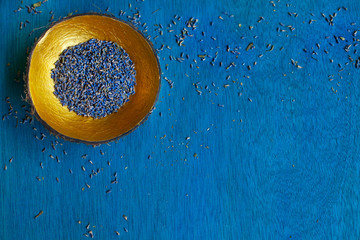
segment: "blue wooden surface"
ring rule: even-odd
[[[57,19],[70,13],[103,12],[108,8],[117,17],[120,9],[131,15],[137,7],[141,14],[141,21],[146,22],[155,47],[159,48],[163,43],[171,48],[159,52],[163,75],[175,83],[172,89],[164,80],[155,111],[142,126],[116,143],[94,147],[56,140],[36,121],[32,124],[17,124],[13,116],[0,122],[0,239],[87,239],[83,235],[92,229],[95,239],[360,239],[360,222],[359,99],[359,72],[352,63],[345,65],[350,54],[356,60],[358,55],[343,51],[345,44],[352,43],[351,35],[360,25],[359,16],[360,6],[357,1],[275,1],[275,8],[268,0],[201,1],[124,1],[50,0],[38,8],[42,13],[35,16],[24,11],[13,13],[18,6],[34,3],[29,1],[0,0],[0,44],[2,51],[0,59],[0,114],[7,114],[8,106],[3,99],[8,96],[21,121],[26,113],[22,108],[23,84],[14,81],[18,74],[25,72],[26,50],[46,28],[41,28],[29,36],[31,30],[48,24],[51,9]],[[182,48],[176,45],[175,38],[190,16],[199,19],[194,36],[186,39]],[[338,12],[333,26],[329,26],[320,13],[333,14],[341,6],[348,7]],[[203,51],[212,56],[218,51],[217,65],[212,68],[209,57],[203,62],[197,55]],[[170,34],[165,29],[175,14],[183,17]],[[182,51],[191,57],[182,63],[169,60],[170,55],[179,57]],[[226,51],[226,44],[232,48],[241,47],[238,57]],[[165,34],[153,40],[159,34],[154,24],[163,24]],[[342,36],[350,42],[336,44],[333,35]],[[20,21],[31,21],[23,30],[19,30]],[[297,68],[291,64],[291,59],[297,60],[302,69]],[[116,171],[119,184],[110,184]],[[89,174],[98,168],[100,173],[90,179]],[[47,136],[43,141],[35,140],[42,132]],[[254,43],[255,49],[244,51],[250,42]],[[236,62],[236,67],[225,69],[231,62]],[[311,47],[318,53],[312,60]],[[196,82],[202,93],[198,94],[194,85]],[[274,45],[274,50],[269,52],[268,43]],[[299,17],[289,16],[288,12],[297,13]],[[277,26],[288,31],[276,32]],[[48,156],[59,157],[60,163]],[[234,14],[232,19],[222,12]],[[296,28],[289,32],[287,24]],[[34,220],[41,209],[44,213]],[[266,19],[258,23],[259,16]],[[55,151],[51,146],[52,141],[56,146]],[[308,25],[310,19],[317,20]],[[250,72],[246,65],[252,65]]]

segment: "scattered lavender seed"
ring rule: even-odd
[[[38,214],[34,216],[34,220],[35,219],[42,215],[43,213],[42,209],[41,212],[40,210]]]

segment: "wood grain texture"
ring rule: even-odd
[[[48,24],[50,10],[54,11],[56,19],[76,10],[81,13],[108,9],[117,16],[121,9],[129,13],[139,10],[151,36],[159,35],[154,24],[162,24],[165,28],[177,13],[184,19],[177,24],[174,31],[152,40],[156,49],[163,44],[170,46],[159,53],[162,70],[169,64],[163,75],[175,82],[171,89],[164,80],[155,111],[142,126],[116,143],[94,147],[60,141],[53,150],[51,143],[57,141],[38,123],[17,125],[13,117],[0,122],[0,239],[84,239],[88,222],[96,239],[360,239],[359,200],[360,196],[359,125],[359,72],[352,63],[346,66],[348,53],[343,50],[344,43],[331,47],[328,41],[334,41],[333,35],[343,36],[350,41],[352,30],[359,26],[360,4],[356,1],[303,1],[275,2],[275,8],[267,1],[171,1],[120,1],[50,0],[38,9],[44,12],[34,16],[23,11],[14,14],[21,1],[4,1],[0,2],[0,45],[2,52],[0,59],[0,114],[6,114],[9,108],[3,99],[9,97],[20,118],[25,114],[22,106],[23,83],[14,83],[18,71],[25,71],[26,50],[46,28],[39,29],[29,36],[31,30]],[[187,38],[183,47],[177,47],[174,35],[180,33],[185,21],[192,16],[200,20],[192,38]],[[349,9],[338,12],[333,28],[327,25],[320,13],[331,14],[343,5]],[[219,52],[215,67],[197,57],[203,48],[209,56]],[[294,32],[276,33],[279,22],[295,27]],[[182,51],[191,58],[182,63],[169,60],[169,55],[179,57]],[[241,48],[238,58],[226,51],[226,46]],[[31,23],[19,32],[19,23],[28,19]],[[193,82],[202,87],[202,95],[197,94]],[[311,58],[311,48],[318,52],[317,61]],[[249,42],[254,42],[255,49],[244,51]],[[304,68],[298,69],[290,63],[292,58]],[[198,68],[189,68],[192,59],[196,59]],[[47,136],[43,141],[35,140],[42,132]],[[99,173],[90,180],[89,173],[98,169]],[[274,45],[274,51],[266,51],[268,43]],[[118,184],[111,184],[116,171]],[[231,62],[236,62],[236,67],[225,69]],[[298,17],[289,16],[288,12],[298,13]],[[227,17],[223,12],[234,14],[233,18]],[[260,16],[266,18],[260,23],[256,23]],[[338,62],[345,69],[339,73]],[[309,26],[309,19],[317,20]],[[247,65],[252,65],[252,71],[247,70]],[[59,163],[50,156],[59,157]],[[33,219],[42,210],[43,215]],[[328,75],[335,75],[330,82]],[[222,60],[224,67],[217,66]],[[23,5],[33,3],[26,0]],[[211,92],[204,89],[207,84]],[[303,48],[310,50],[306,55]],[[315,46],[320,43],[320,50]]]

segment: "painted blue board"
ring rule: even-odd
[[[0,0],[0,114],[5,116],[0,123],[0,239],[85,239],[91,229],[95,239],[360,239],[360,190],[359,131],[360,127],[359,102],[359,70],[354,67],[358,56],[354,31],[359,29],[360,2],[351,0],[337,1],[266,1],[262,0],[200,1],[140,1],[50,0],[37,9],[43,13],[32,15],[24,9],[15,13],[19,6],[31,5],[33,1]],[[142,14],[140,21],[148,25],[138,27],[150,36],[155,48],[160,49],[159,56],[164,76],[175,83],[172,89],[164,79],[155,111],[146,122],[131,134],[114,143],[94,147],[71,143],[52,137],[35,119],[32,124],[20,123],[26,114],[27,105],[22,109],[23,82],[19,82],[25,69],[27,50],[46,29],[53,11],[54,21],[71,13],[105,12],[124,19],[138,11]],[[190,31],[181,48],[176,43],[176,36],[185,27]],[[17,113],[18,125],[14,114],[7,116],[9,107],[5,100],[7,96]],[[191,16],[198,20],[196,29],[187,28],[185,23]],[[20,32],[20,22],[30,21]],[[183,17],[173,24],[174,14]],[[45,140],[37,140],[41,133],[46,135]],[[332,27],[328,23],[332,17],[335,13]],[[118,184],[112,183],[116,172]],[[90,178],[91,171],[100,172]],[[125,15],[119,16],[120,10],[126,11]],[[42,210],[43,215],[33,219]],[[251,42],[253,47],[245,50]]]

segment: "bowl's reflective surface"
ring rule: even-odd
[[[130,131],[141,123],[142,121],[152,109],[157,97],[160,85],[160,71],[158,61],[153,49],[149,43],[141,34],[126,23],[110,17],[94,14],[88,15],[81,15],[62,20],[50,28],[39,40],[32,52],[29,59],[28,74],[28,93],[38,118],[54,132],[70,140],[92,143],[105,142],[116,138]],[[120,108],[118,112],[101,119],[93,119],[89,117],[83,117],[79,116],[74,112],[70,112],[66,106],[62,106],[60,102],[53,93],[54,89],[54,81],[50,76],[50,72],[62,51],[68,47],[87,41],[92,38],[116,42],[127,52],[134,63],[136,71],[136,85],[135,89],[136,93],[130,97],[130,101]]]

